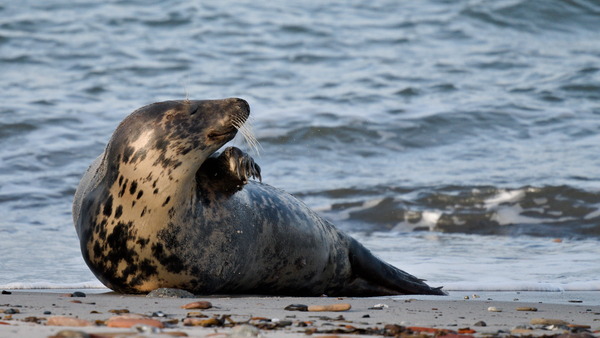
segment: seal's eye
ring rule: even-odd
[[[199,110],[200,107],[198,106],[194,108],[190,113],[190,115],[192,115],[196,114]]]

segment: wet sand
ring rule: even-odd
[[[37,337],[62,336],[69,330],[72,337],[84,337],[86,333],[94,337],[139,336],[239,337],[257,335],[267,337],[335,336],[342,337],[425,334],[430,336],[460,334],[467,336],[510,335],[556,336],[566,333],[600,337],[600,292],[474,292],[460,291],[450,292],[449,296],[407,296],[359,298],[234,296],[230,297],[219,296],[186,298],[150,298],[143,296],[123,295],[97,290],[9,290],[10,294],[0,294],[0,337]],[[283,309],[292,304],[314,305],[351,304],[351,310],[337,312],[288,311]],[[128,328],[107,327],[108,319],[120,316],[141,318],[141,324]],[[181,306],[196,301],[209,301],[213,307],[206,309],[185,309]],[[73,318],[82,319],[81,323],[90,326],[75,327],[53,325],[67,322]],[[211,325],[207,327],[184,325],[186,317],[189,323]],[[74,291],[83,291],[86,297],[72,297]],[[165,328],[152,328],[158,323]]]

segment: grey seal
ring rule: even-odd
[[[241,99],[231,98],[220,100],[189,100],[158,102],[140,108],[124,119],[116,129],[103,153],[92,164],[84,175],[76,191],[73,206],[73,220],[80,242],[83,258],[96,277],[109,288],[122,293],[146,293],[159,288],[177,288],[200,294],[257,294],[311,296],[369,296],[407,294],[445,294],[440,288],[430,287],[421,280],[379,259],[353,238],[339,230],[290,194],[261,182],[260,168],[249,155],[234,147],[217,152],[236,135],[250,115],[249,103]]]

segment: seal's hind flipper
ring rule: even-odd
[[[350,238],[350,245],[349,256],[353,273],[358,279],[364,280],[364,285],[369,285],[373,287],[373,295],[413,294],[436,295],[446,295],[446,293],[439,288],[433,288],[429,286],[422,280],[383,261],[375,256],[367,249],[356,240]],[[364,294],[369,294],[367,289]]]

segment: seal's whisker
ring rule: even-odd
[[[244,121],[244,117],[241,116],[237,116],[232,119],[232,124],[240,133],[243,137],[246,143],[249,147],[256,155],[260,155],[260,144],[256,138],[251,128],[251,124],[249,120]]]

